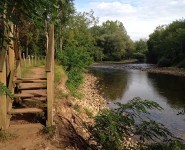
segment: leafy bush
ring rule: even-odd
[[[58,63],[55,63],[54,70],[55,70],[54,73],[54,81],[55,83],[59,83],[61,79],[65,77],[65,75],[66,77],[65,72],[62,66],[57,64]]]
[[[124,145],[124,140],[134,135],[140,138],[140,143],[142,143],[146,140],[156,140],[159,138],[163,138],[167,140],[168,136],[172,136],[168,129],[164,127],[165,126],[161,124],[154,121],[149,118],[149,109],[153,109],[162,110],[162,107],[161,107],[155,102],[150,101],[146,100],[142,100],[138,97],[130,101],[126,104],[117,103],[117,108],[112,110],[106,109],[107,110],[102,110],[95,118],[95,123],[94,125],[90,125],[87,127],[89,131],[91,134],[91,140],[97,141],[96,142],[96,144],[90,146],[94,149],[113,150],[120,150],[127,149],[126,145]]]
[[[137,53],[133,53],[133,58],[137,59],[142,62],[142,60],[143,62],[145,58],[145,54],[140,52],[135,52]]]
[[[185,68],[185,60],[182,61],[176,66],[180,68]]]
[[[92,63],[92,59],[89,52],[88,52],[82,47],[77,47],[73,45],[74,46],[66,46],[66,48],[64,50],[57,53],[57,58],[61,63],[64,67],[68,74],[68,78],[67,85],[70,90],[73,90],[78,89],[79,85],[83,82],[83,75],[82,75],[84,68],[88,66]]]
[[[158,66],[163,67],[168,67],[172,65],[172,61],[168,58],[164,57],[160,59],[158,63]]]

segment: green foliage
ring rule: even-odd
[[[143,62],[145,58],[145,54],[140,52],[136,52],[135,54],[134,52],[132,57],[140,61],[141,62]]]
[[[79,112],[80,110],[80,105],[76,104],[75,104],[71,107],[73,107],[73,109]]]
[[[141,39],[139,40],[134,42],[135,49],[136,51],[145,52],[148,50],[147,43],[145,39]]]
[[[83,77],[82,72],[83,74],[83,69],[88,66],[92,63],[92,58],[90,56],[89,52],[82,48],[84,47],[69,46],[65,48],[64,51],[62,51],[58,52],[57,57],[61,62],[61,63],[64,67],[67,72],[68,76],[68,80],[67,84],[70,90],[71,89],[77,89],[83,81]]]
[[[162,57],[158,62],[158,66],[161,67],[168,67],[172,65],[172,63],[170,59],[171,58]]]
[[[170,24],[165,26],[161,26],[157,27],[155,31],[151,34],[149,39],[148,42],[147,41],[149,51],[148,52],[148,61],[151,63],[155,63],[160,65],[161,66],[184,66],[183,64],[185,56],[185,42],[184,44],[185,36],[185,21],[183,18],[182,20],[178,20],[173,22]]]
[[[93,117],[93,113],[87,108],[84,108],[84,110],[88,117],[91,118]]]
[[[59,83],[62,79],[64,79],[66,75],[64,70],[62,66],[57,64],[56,62],[55,64],[54,68],[55,66],[54,71],[54,81],[55,83]]]
[[[177,64],[177,67],[181,68],[185,68],[185,59],[181,61]]]
[[[92,33],[94,38],[95,38],[96,46],[97,47],[99,48],[99,51],[95,53],[94,57],[98,60],[118,61],[123,59],[128,56],[129,56],[128,53],[132,50],[133,46],[132,47],[133,43],[130,38],[127,34],[125,29],[122,23],[118,21],[109,21],[109,20],[105,22],[100,26],[96,26],[98,25],[92,27],[91,30]]]
[[[13,95],[9,89],[2,83],[0,81],[0,95],[7,95],[12,99],[13,99]]]
[[[55,130],[56,132],[56,127],[54,126],[47,126],[42,129],[42,133],[45,134],[48,138],[52,138],[50,137],[54,136]]]
[[[147,43],[146,40],[142,39],[141,39],[138,41],[134,42],[134,46],[135,48],[133,52],[133,56],[132,57],[139,60],[141,62],[143,62],[145,58],[148,51]]]
[[[126,145],[124,145],[124,140],[128,138],[132,135],[139,137],[141,141],[138,141],[142,143],[146,140],[155,140],[163,138],[167,140],[168,136],[172,136],[172,134],[161,124],[154,121],[149,118],[149,109],[156,109],[161,111],[162,107],[158,104],[154,102],[146,100],[141,100],[141,99],[137,97],[125,104],[117,103],[117,108],[112,110],[102,110],[95,118],[95,124],[90,126],[88,126],[89,131],[91,134],[91,139],[95,140],[97,144],[98,145],[90,145],[95,149],[117,150],[121,150],[126,149]]]
[[[60,39],[62,36],[62,29],[61,22],[63,25],[67,23],[70,17],[71,13],[74,13],[73,0],[54,0],[50,1],[46,0],[40,0],[30,1],[32,0],[21,1],[1,0],[0,5],[0,9],[1,19],[0,24],[1,28],[0,29],[0,51],[2,48],[3,41],[6,41],[9,46],[12,40],[18,40],[20,41],[20,45],[24,48],[22,52],[26,52],[26,58],[28,54],[28,48],[29,50],[29,55],[33,55],[37,54],[42,55],[45,53],[46,45],[46,33],[48,26],[46,25],[51,23],[55,24],[56,40],[56,47],[61,44],[60,43]],[[17,30],[15,31],[19,33],[19,40],[14,37],[8,37],[5,33],[6,30],[7,34],[10,30],[9,22],[10,23],[12,22],[15,26],[16,24]]]

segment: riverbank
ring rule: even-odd
[[[159,67],[153,66],[151,67],[142,69],[140,70],[145,71],[153,73],[158,73],[171,75],[185,77],[185,69],[181,68],[171,67]]]
[[[128,69],[138,70],[154,73],[158,73],[171,75],[185,77],[185,70],[184,68],[170,67],[159,67],[155,65],[150,64],[146,64],[140,65],[141,64],[137,63],[137,60],[131,59],[133,60],[128,60],[117,62],[110,62],[112,61],[106,62],[95,63],[91,66],[97,66],[95,67],[105,65],[105,66],[109,65],[113,65],[113,68],[117,68]],[[124,66],[117,66],[119,65],[123,64],[122,65]],[[130,65],[131,64],[133,65]]]
[[[130,60],[116,61],[103,61],[94,63],[93,65],[97,65],[108,64],[127,64],[132,63],[136,63],[139,61],[136,59],[130,59]]]
[[[81,94],[82,92],[82,97],[81,99],[72,97],[67,93],[67,90],[62,90],[65,89],[64,84],[61,85],[61,84],[56,87],[58,88],[56,91],[55,115],[54,120],[56,124],[54,133],[51,139],[51,145],[56,147],[57,148],[65,150],[86,150],[87,148],[89,143],[86,142],[89,140],[90,135],[88,131],[84,126],[84,124],[93,124],[94,122],[93,116],[94,118],[100,110],[106,108],[106,100],[100,95],[99,95],[97,87],[96,88],[97,81],[96,77],[88,73],[84,73],[84,82],[80,89]]]

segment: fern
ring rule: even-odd
[[[2,83],[0,81],[0,95],[7,95],[12,99],[13,99],[13,95],[9,89]]]
[[[135,139],[140,139],[138,142],[142,144],[147,140],[151,140],[155,142],[160,139],[164,139],[165,140],[173,136],[167,128],[162,124],[150,119],[150,115],[149,110],[152,109],[156,109],[160,111],[164,109],[161,106],[155,102],[147,100],[142,100],[141,98],[137,97],[125,104],[117,103],[116,103],[118,107],[116,109],[110,110],[108,109],[100,111],[100,112],[95,118],[95,122],[94,124],[87,127],[89,132],[91,133],[91,140],[96,141],[96,144],[90,146],[94,149],[111,150],[120,150],[127,149],[127,147],[125,147],[124,141],[130,137],[133,136],[138,137]]]

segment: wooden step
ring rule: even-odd
[[[7,113],[10,114],[17,114],[30,113],[39,113],[43,112],[43,110],[38,108],[20,108],[18,109],[13,109],[9,112]]]
[[[47,80],[37,80],[31,79],[33,80],[15,80],[14,83],[47,83]]]
[[[17,80],[47,80],[47,78],[17,78]]]
[[[31,98],[24,98],[23,101],[35,102],[42,101],[40,102],[44,102],[48,99],[46,97],[36,98],[38,97],[33,97]]]
[[[34,86],[36,87],[24,87],[26,88],[22,87],[17,90],[42,90],[47,89],[47,86],[38,86],[40,87],[36,86],[38,87]]]
[[[25,93],[22,93],[18,94],[14,94],[14,98],[28,98],[41,97],[47,97],[47,94],[43,94],[33,93],[27,93],[29,94]]]
[[[11,125],[11,123],[8,129],[8,130],[15,129],[21,129],[19,130],[23,129],[26,129],[37,128],[41,130],[42,128],[43,130],[44,125],[43,125],[39,123],[33,123],[29,124],[21,124]]]

